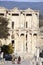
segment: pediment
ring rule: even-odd
[[[30,8],[29,8],[24,11],[31,11],[29,12],[33,11],[35,11]]]
[[[8,10],[8,9],[4,7],[0,7],[1,10]]]
[[[19,12],[19,10],[16,6],[15,8],[11,9],[11,11],[16,12],[14,11]]]

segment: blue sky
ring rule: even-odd
[[[24,2],[43,2],[43,0],[0,0],[1,1],[13,1]]]

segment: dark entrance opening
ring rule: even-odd
[[[12,46],[14,44],[14,40],[12,40]]]
[[[39,57],[43,58],[43,49],[41,53],[40,51]]]

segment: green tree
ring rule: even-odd
[[[8,54],[8,45],[4,45],[1,47],[1,51],[5,53],[3,54]]]
[[[4,54],[12,54],[14,50],[13,49],[12,45],[10,44],[8,45],[3,45],[1,48],[2,52],[4,52]]]
[[[9,44],[8,47],[8,54],[12,54],[14,50],[12,44]]]
[[[7,39],[9,35],[8,30],[9,32],[8,24],[8,20],[6,18],[2,17],[0,17],[0,39],[5,38],[3,39]]]

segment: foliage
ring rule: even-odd
[[[8,38],[9,35],[8,30],[9,32],[8,24],[8,20],[6,18],[2,17],[0,17],[0,36],[1,40],[3,37],[4,39]]]
[[[14,50],[13,51],[13,47],[12,44],[9,44],[8,47],[8,53],[11,54],[12,54]]]
[[[13,52],[13,48],[11,44],[7,45],[3,45],[1,48],[2,52],[4,52],[4,54],[12,54]]]

